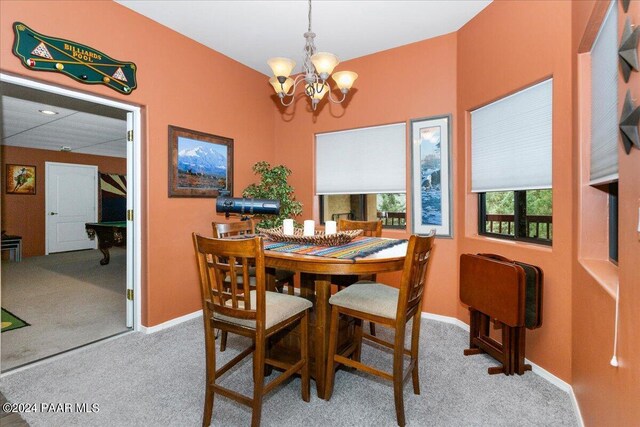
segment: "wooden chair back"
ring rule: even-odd
[[[247,234],[255,234],[255,224],[252,218],[247,220],[232,222],[219,222],[221,223],[212,222],[213,234],[213,238],[226,238],[232,236],[242,235]]]
[[[396,318],[397,323],[404,325],[407,319],[421,309],[421,302],[426,280],[426,274],[431,256],[431,252],[436,233],[433,231],[428,235],[424,236],[412,235],[409,240],[408,246],[401,279],[401,283]]]
[[[265,272],[263,246],[262,237],[235,240],[227,239],[212,239],[193,233],[193,240],[199,269],[203,307],[205,319],[211,319],[215,313],[234,318],[256,321],[256,329],[264,328],[265,320]],[[256,294],[254,307],[251,300],[250,267],[255,267],[255,288]],[[240,284],[238,277],[243,277]]]
[[[340,219],[338,223],[338,231],[363,230],[363,236],[372,237],[381,237],[382,231],[382,221],[358,221],[352,220]]]

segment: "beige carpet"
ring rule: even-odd
[[[3,371],[95,341],[127,330],[125,297],[126,287],[126,251],[119,248],[112,248],[110,264],[103,266],[99,264],[102,254],[97,250],[62,253],[45,256],[24,258],[21,263],[2,261],[2,287],[1,302],[2,306],[31,325],[27,327],[1,333],[1,370]]]

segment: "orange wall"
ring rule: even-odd
[[[571,152],[572,123],[570,118],[572,109],[571,40],[571,3],[562,1],[531,1],[523,2],[495,1],[459,31],[458,54],[458,133],[457,144],[459,155],[456,159],[458,166],[457,218],[462,228],[459,245],[460,253],[492,252],[540,266],[545,274],[542,328],[527,332],[526,356],[531,360],[567,382],[571,382],[571,270],[566,268],[571,262],[572,245],[571,218],[572,209],[571,196],[572,185]],[[552,247],[511,242],[477,236],[477,195],[470,193],[470,156],[469,111],[553,75],[553,210],[554,238]],[[464,319],[468,318],[466,311],[462,306],[457,314]]]
[[[98,166],[99,172],[126,174],[126,159],[122,158],[91,155],[49,150],[33,149],[9,146],[1,146],[0,151],[2,160],[3,182],[3,189],[5,181],[5,164],[23,164],[36,166],[36,195],[16,195],[8,194],[3,190],[2,195],[2,228],[9,234],[22,236],[23,252],[23,257],[45,255],[45,161],[54,162],[93,165]]]
[[[293,173],[290,181],[296,191],[296,196],[303,204],[303,214],[301,219],[319,218],[317,203],[314,191],[314,134],[324,132],[402,122],[412,119],[438,115],[453,114],[452,126],[456,125],[456,34],[450,34],[344,62],[336,70],[350,70],[358,73],[357,88],[350,96],[347,106],[321,102],[315,115],[306,111],[309,107],[306,99],[297,102],[294,111],[293,107],[275,112],[276,160],[290,167]],[[457,294],[456,239],[438,239],[430,270],[424,309],[430,312],[451,316],[455,315],[458,298]],[[382,235],[406,238],[411,230],[410,219],[407,232],[385,231]],[[399,274],[389,275],[380,275],[380,279],[398,283]],[[410,126],[407,122],[407,165],[410,158]],[[407,172],[407,191],[410,191],[410,168]],[[407,212],[411,212],[411,202],[407,196]],[[454,179],[453,188],[457,188],[459,182]],[[457,154],[454,146],[453,157]],[[458,231],[453,227],[454,236]]]
[[[0,67],[3,71],[138,105],[143,108],[143,173],[142,184],[146,191],[142,196],[145,212],[137,213],[146,218],[143,225],[143,325],[152,326],[197,310],[201,308],[196,269],[190,235],[192,231],[210,234],[210,223],[215,216],[213,199],[167,198],[168,169],[168,124],[233,138],[235,160],[234,193],[239,194],[245,186],[255,180],[250,167],[259,160],[272,161],[274,156],[274,133],[273,104],[269,97],[271,89],[263,75],[113,2],[91,2],[89,9],[74,1],[1,1],[0,6]],[[84,85],[60,74],[28,71],[11,52],[14,37],[11,24],[18,20],[44,34],[69,39],[96,48],[115,58],[136,62],[138,69],[138,88],[127,97],[101,85]]]
[[[572,383],[586,426],[606,425],[627,426],[637,425],[640,418],[640,333],[638,318],[638,304],[640,300],[640,235],[637,231],[640,200],[640,151],[635,149],[627,156],[620,142],[619,149],[619,260],[617,271],[620,292],[618,346],[617,356],[620,367],[616,368],[609,364],[613,351],[615,312],[615,299],[599,282],[602,272],[595,270],[587,271],[578,259],[579,253],[575,254],[573,261],[573,291],[572,312],[573,334],[573,379]],[[593,1],[573,2],[573,41],[575,54],[595,4]],[[628,84],[619,76],[619,96],[620,110],[627,89],[631,89],[636,106],[640,97],[640,74],[634,71]],[[636,24],[640,21],[640,2],[632,1],[627,14],[619,7],[619,33],[627,16]],[[577,156],[574,160],[575,176],[574,199],[577,203],[581,189],[580,175],[577,170],[580,160]],[[579,245],[580,230],[577,220],[574,228],[575,248]],[[574,132],[574,152],[585,142]],[[585,101],[577,90],[573,92],[575,105]],[[574,129],[578,129],[580,117],[574,113]],[[575,216],[580,219],[580,212],[576,211]]]
[[[194,230],[209,234],[209,224],[214,217],[212,199],[168,199],[167,194],[167,124],[171,124],[235,138],[235,195],[253,180],[249,166],[262,159],[289,166],[294,171],[290,179],[304,205],[303,218],[318,217],[314,186],[314,133],[405,121],[415,118],[451,113],[453,117],[453,239],[438,239],[424,307],[427,311],[468,320],[466,308],[458,302],[458,256],[467,252],[495,252],[543,267],[545,274],[544,327],[527,333],[527,356],[534,362],[573,385],[588,425],[630,425],[640,417],[636,397],[640,392],[640,339],[635,306],[640,299],[640,249],[636,230],[640,189],[640,150],[620,159],[620,337],[618,349],[621,368],[609,369],[614,307],[612,301],[577,261],[578,172],[575,106],[576,48],[594,1],[538,1],[516,2],[496,0],[458,32],[349,61],[338,68],[354,70],[361,75],[346,108],[324,102],[316,114],[307,113],[306,99],[297,103],[294,116],[290,110],[274,109],[273,96],[264,76],[112,2],[92,2],[92,14],[102,19],[77,19],[77,2],[0,2],[0,64],[1,70],[137,104],[143,107],[144,217],[144,290],[143,325],[152,326],[200,308],[194,265],[189,235]],[[468,111],[549,76],[554,76],[553,174],[554,242],[551,248],[477,237],[477,197],[470,193],[470,152]],[[137,62],[139,88],[127,97],[102,86],[84,86],[58,74],[27,72],[10,52],[13,39],[10,23],[19,20],[46,34],[68,38],[100,49],[114,57]],[[640,99],[638,73],[634,73],[629,87],[633,87],[636,100]],[[639,2],[631,2],[631,15],[639,22]],[[408,232],[387,231],[387,236],[406,237]],[[396,275],[381,278],[395,281]]]

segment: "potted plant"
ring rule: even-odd
[[[294,189],[287,181],[288,176],[292,173],[290,169],[283,165],[271,167],[269,163],[265,161],[260,161],[255,164],[252,169],[256,174],[261,176],[260,182],[249,185],[242,193],[245,198],[275,199],[280,201],[280,214],[277,216],[271,215],[265,216],[255,215],[261,220],[257,225],[262,228],[274,228],[282,225],[284,219],[291,218],[298,216],[302,213],[302,206],[301,202],[297,201],[293,195]]]

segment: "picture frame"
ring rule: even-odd
[[[36,165],[6,164],[5,187],[6,194],[25,195],[36,195]]]
[[[435,228],[437,237],[453,237],[452,220],[452,211],[451,136],[451,114],[410,120],[411,132],[412,156],[411,160],[412,178],[412,226],[414,234],[426,234]]]
[[[215,198],[221,195],[233,195],[233,139],[220,136],[169,125],[168,129],[169,149],[169,177],[168,193],[169,197],[182,197]]]

